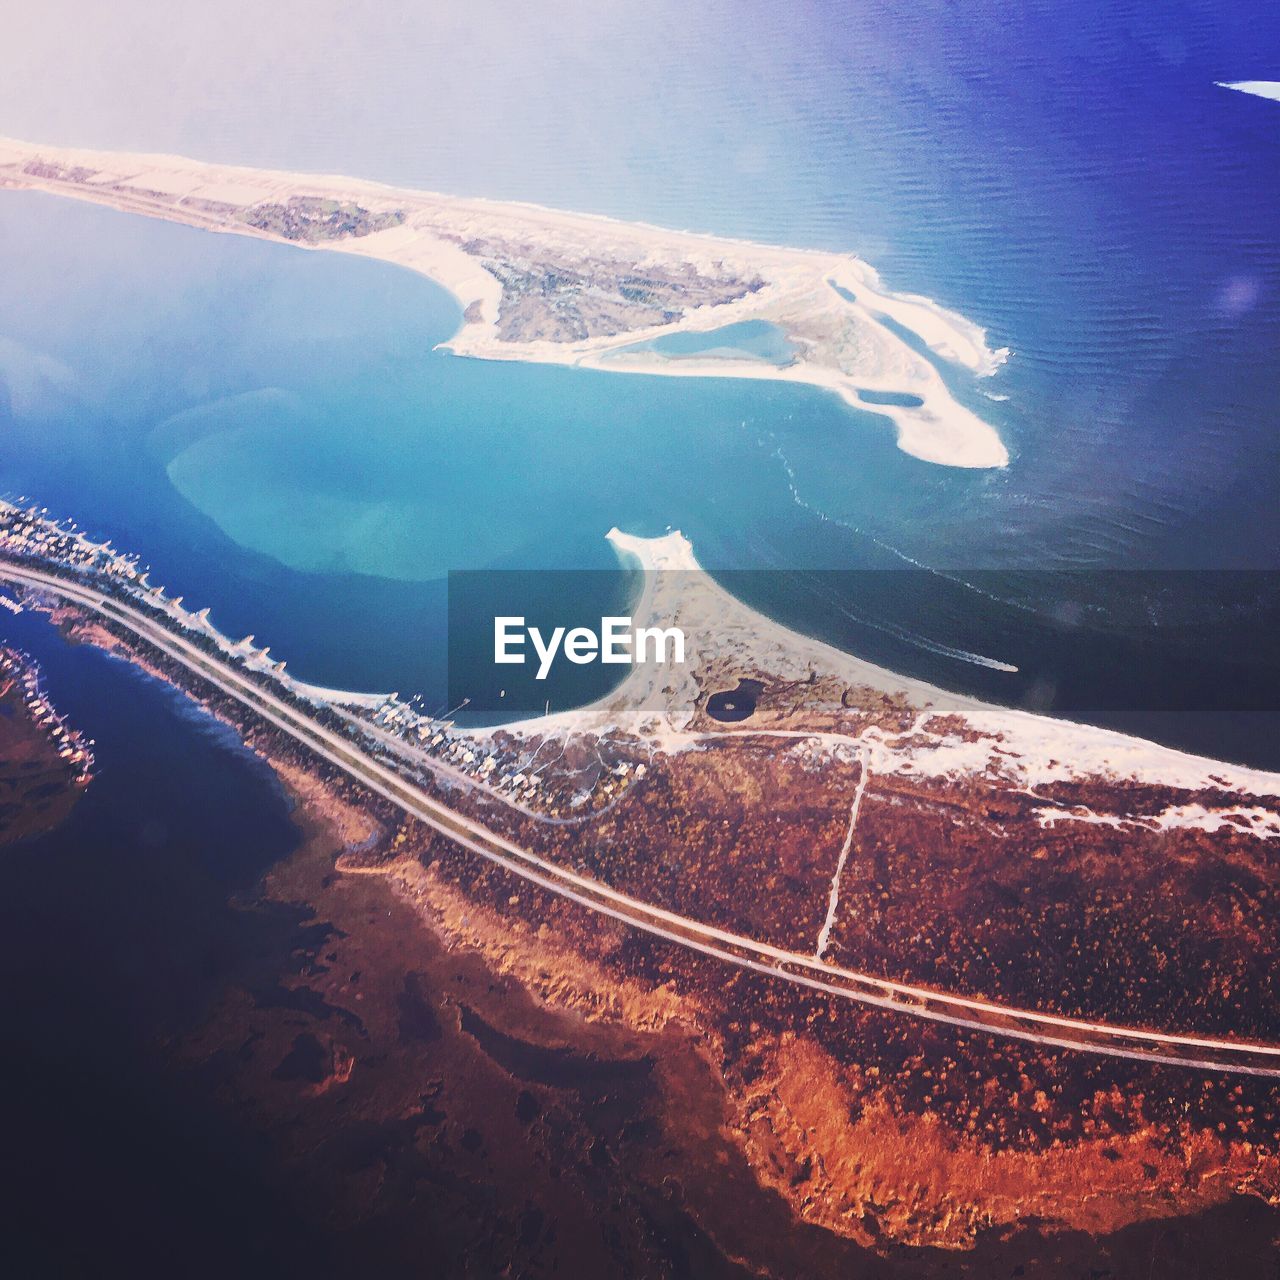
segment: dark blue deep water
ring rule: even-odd
[[[133,1274],[224,1274],[243,1265],[247,1249],[269,1266],[316,1271],[320,1254],[293,1210],[268,1183],[260,1144],[199,1083],[163,1068],[171,1041],[197,1026],[229,983],[267,999],[309,925],[301,911],[233,906],[234,895],[250,895],[262,872],[296,846],[299,836],[272,774],[227,733],[174,692],[95,650],[66,645],[43,618],[3,614],[0,643],[17,645],[37,657],[54,704],[96,740],[97,774],[62,827],[2,850],[4,889],[0,899],[0,1050],[3,1065],[0,1117],[7,1138],[3,1182],[8,1226],[5,1250],[13,1274],[87,1275],[123,1269]]]

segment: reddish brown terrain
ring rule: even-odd
[[[1146,1026],[1266,1039],[1280,1031],[1280,997],[1273,959],[1280,949],[1280,845],[1228,821],[1214,832],[1198,828],[1154,830],[1135,821],[1123,787],[1066,782],[1040,788],[1034,797],[973,780],[911,780],[893,775],[869,782],[842,891],[831,956],[850,967],[1078,1016],[1105,1018]],[[1132,798],[1151,812],[1183,806],[1230,807],[1235,799],[1222,790],[1142,790]],[[1036,816],[1046,809],[1127,815],[1121,825],[1065,818],[1043,826]]]
[[[1202,1238],[1204,1214],[1231,1223],[1233,1267],[1266,1256],[1278,1223],[1266,1208],[1280,1196],[1280,1107],[1274,1082],[1047,1049],[863,1007],[726,965],[637,933],[477,859],[339,777],[232,704],[206,699],[272,761],[327,836],[295,867],[273,875],[269,892],[333,919],[335,941],[287,980],[348,1014],[256,1012],[232,994],[205,1034],[182,1053],[221,1064],[229,1094],[258,1109],[321,1199],[350,1214],[353,1231],[391,1216],[404,1228],[405,1184],[435,1183],[434,1161],[506,1167],[517,1150],[560,1172],[557,1195],[502,1229],[540,1242],[585,1211],[563,1163],[608,1169],[611,1188],[680,1184],[681,1218],[716,1255],[750,1256],[752,1269],[799,1275],[797,1257],[831,1269],[882,1259],[892,1274],[931,1274],[945,1256],[952,1274],[1079,1274],[1084,1260],[1135,1275],[1136,1259],[1160,1258],[1162,1275],[1213,1275],[1211,1257],[1172,1249],[1173,1241]],[[649,756],[646,772],[581,822],[554,823],[507,812],[508,830],[630,889],[703,909],[707,917],[800,948],[815,937],[860,775],[857,760],[823,765],[812,752],[764,750],[751,734],[691,754]],[[877,784],[871,771],[846,873],[854,902],[872,911],[864,885],[875,847],[904,849],[921,829],[938,839],[937,808],[973,823],[990,822],[994,796],[943,785],[929,805]],[[993,865],[966,889],[958,872],[938,872],[951,891],[930,910],[991,914]],[[606,1135],[591,1127],[621,1079],[628,1098],[643,1078],[648,1102]],[[1127,894],[1093,916],[1100,945],[1118,932]],[[1084,847],[1077,871],[1090,899],[1108,880],[1086,878],[1108,864]],[[1145,952],[1124,952],[1129,985],[1167,992],[1144,972]],[[1018,986],[1009,960],[1009,995],[1036,1000],[1040,969],[1027,967]],[[877,953],[884,964],[927,954],[904,943]],[[600,1266],[596,1232],[575,1244],[585,1265]],[[1213,955],[1214,917],[1192,938]],[[622,1251],[651,1248],[619,1227]],[[1129,1014],[1155,1019],[1165,994]],[[473,801],[493,821],[500,807]]]
[[[475,1205],[489,1196],[492,1253],[537,1275],[569,1260],[580,1273],[627,1274],[624,1259],[648,1259],[650,1274],[1120,1275],[1265,1275],[1280,1229],[1280,1096],[1275,1078],[1112,1057],[922,1020],[908,1008],[878,1009],[661,940],[499,867],[403,812],[140,642],[64,608],[63,627],[189,689],[271,763],[300,805],[309,843],[268,879],[263,898],[314,914],[318,926],[265,1004],[249,990],[229,989],[202,1030],[174,1048],[271,1136],[312,1210],[366,1242],[455,1223],[460,1251],[481,1248]],[[1269,975],[1276,802],[1264,776],[1150,752],[1064,725],[1051,731],[1073,763],[1043,754],[1042,722],[941,707],[830,671],[719,656],[670,693],[665,721],[650,697],[628,718],[625,706],[487,735],[450,731],[426,752],[461,764],[450,774],[416,766],[422,788],[533,854],[682,916],[809,957],[951,992],[1181,1034],[1278,1039]],[[710,699],[748,679],[758,693],[744,720],[717,722]]]
[[[832,878],[849,822],[850,798],[857,786],[860,767],[856,761],[820,768],[798,748],[779,748],[775,742],[743,736],[728,740],[719,748],[675,757],[661,754],[650,758],[644,777],[632,783],[601,812],[579,822],[554,826],[526,820],[518,825],[519,835],[531,848],[569,862],[574,868],[643,900],[685,915],[696,902],[698,919],[787,949],[811,950],[826,909],[825,887]]]

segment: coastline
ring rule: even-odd
[[[992,770],[1020,773],[1028,787],[1084,776],[1158,783],[1193,791],[1219,786],[1249,794],[1280,796],[1280,774],[1198,756],[1114,730],[989,703],[898,674],[790,628],[749,607],[718,584],[698,562],[691,542],[676,529],[657,539],[627,535],[615,527],[606,535],[622,561],[643,571],[645,586],[632,611],[638,625],[685,623],[689,635],[710,634],[716,638],[693,657],[686,674],[663,678],[658,667],[632,667],[614,691],[580,708],[471,731],[477,738],[502,730],[511,733],[593,733],[620,728],[647,733],[671,749],[693,720],[699,691],[691,670],[699,664],[729,662],[737,667],[768,672],[780,680],[805,680],[810,672],[832,673],[847,682],[889,697],[902,698],[919,711],[918,719],[961,715],[980,736],[975,742],[958,735],[939,740],[928,753],[913,753],[912,769],[932,776]]]
[[[1229,791],[1274,799],[1280,796],[1280,774],[1196,755],[1115,730],[983,701],[904,676],[796,630],[755,610],[715,581],[697,560],[692,544],[678,529],[656,538],[627,534],[615,526],[605,535],[622,561],[641,569],[643,587],[630,609],[636,625],[682,626],[693,657],[684,665],[631,667],[615,689],[586,705],[551,714],[450,730],[476,743],[499,735],[538,737],[619,731],[636,735],[663,752],[679,752],[698,740],[697,722],[710,729],[700,705],[712,681],[751,675],[785,688],[820,683],[842,687],[858,704],[892,706],[900,724],[891,741],[879,736],[875,749],[919,777],[986,776],[1030,788],[1084,778],[1155,783],[1187,792]],[[135,560],[50,524],[102,570],[131,582],[148,605],[247,671],[277,681],[295,697],[350,717],[375,718],[383,710],[426,728],[432,721],[413,712],[399,695],[334,689],[298,681],[250,635],[233,642],[211,621],[208,609],[192,610],[138,573]],[[1164,810],[1156,819],[1177,826],[1240,824],[1267,838],[1280,837],[1280,819],[1273,823],[1263,811],[1201,810]],[[836,731],[832,725],[790,735],[820,741],[826,749],[866,748],[865,737]],[[1109,821],[1050,808],[1042,811],[1047,821]],[[28,523],[41,539],[49,535],[32,514],[0,502],[0,507]],[[807,725],[831,720],[829,697],[818,696]],[[738,732],[759,732],[759,722]]]
[[[578,909],[429,844],[357,806],[306,763],[297,761],[168,673],[149,671],[235,730],[247,749],[267,763],[294,804],[304,845],[267,875],[265,899],[313,906],[320,920],[336,920],[338,953],[285,979],[286,990],[319,990],[324,1004],[350,1010],[362,1026],[388,1009],[391,1028],[404,1007],[405,974],[437,972],[417,959],[428,946],[441,956],[452,985],[430,984],[425,991],[455,990],[454,972],[476,972],[472,990],[493,996],[491,1023],[532,1044],[609,1043],[614,1036],[644,1037],[627,1059],[676,1052],[706,1080],[710,1122],[693,1136],[723,1134],[715,1149],[729,1151],[745,1178],[738,1186],[781,1198],[794,1227],[818,1225],[858,1247],[875,1249],[882,1232],[892,1243],[968,1251],[983,1247],[992,1209],[982,1197],[999,1190],[995,1221],[1007,1225],[1032,1203],[1051,1233],[1083,1226],[1106,1233],[1149,1220],[1208,1210],[1269,1174],[1245,1148],[1196,1129],[1170,1153],[1144,1127],[1118,1137],[1105,1129],[1045,1150],[1019,1147],[993,1153],[931,1112],[900,1103],[901,1083],[880,1066],[843,1062],[801,1013],[771,1006],[750,1028],[765,1074],[742,1077],[729,1050],[741,1008],[724,998],[716,973],[695,960],[675,968],[660,948],[639,971],[619,931],[578,915]],[[371,1069],[382,1060],[382,1043],[352,1036],[350,1019],[286,1016],[278,1023],[263,1009],[233,998],[179,1048],[187,1061],[246,1044],[243,1017],[264,1028],[244,1079],[294,1118],[302,1104],[316,1109],[316,1125],[339,1124],[338,1110],[387,1079]],[[272,1066],[297,1046],[300,1035],[319,1045],[316,1077],[282,1078]],[[662,1115],[681,1116],[690,1087],[676,1071],[663,1074]],[[632,539],[626,554],[641,554],[647,542],[667,543],[668,565],[687,563],[688,543],[677,535],[661,540]],[[1018,1048],[1015,1067],[1020,1072],[1089,1071],[1075,1058],[1063,1069]],[[885,1035],[875,1013],[849,1013],[860,1046]],[[1082,1207],[1075,1191],[1085,1168],[1113,1194]],[[929,1026],[918,1034],[929,1053],[968,1054]],[[917,1191],[884,1209],[882,1187]],[[813,1183],[793,1174],[818,1160],[826,1172]],[[400,1092],[391,1091],[387,1114],[404,1115]],[[423,1073],[411,1065],[405,1072],[410,1098]],[[912,1161],[900,1158],[908,1133],[919,1154]],[[452,1029],[454,1008],[447,997],[438,1009]],[[372,836],[371,846],[352,858],[351,843]],[[921,1159],[936,1173],[921,1192]],[[1148,1172],[1139,1186],[1128,1175],[1144,1161]],[[708,1175],[723,1176],[724,1156],[715,1156]],[[120,655],[147,670],[141,654]],[[1200,1173],[1185,1181],[1191,1157]]]
[[[806,384],[836,395],[852,409],[893,422],[902,451],[934,464],[970,468],[1005,467],[1010,455],[994,428],[955,399],[936,368],[894,329],[908,328],[933,354],[978,378],[993,375],[1009,353],[989,348],[983,328],[926,297],[889,291],[871,266],[848,254],[774,246],[520,203],[440,195],[335,175],[313,175],[204,163],[180,157],[41,146],[0,137],[0,187],[38,190],[209,230],[376,258],[427,276],[452,294],[464,311],[464,323],[441,347],[459,356],[575,366],[623,374],[750,378]],[[680,332],[703,332],[751,318],[776,323],[800,348],[795,363],[783,369],[755,360],[670,361],[655,353],[614,356],[616,348]],[[358,202],[370,228],[304,240],[245,220],[249,210],[282,209],[298,202]],[[538,283],[565,275],[618,287],[605,308],[576,327],[557,327],[560,298],[540,297]],[[859,389],[917,397],[921,405],[867,404],[858,397]],[[509,313],[521,308],[527,328],[513,338]],[[660,299],[644,298],[656,277]]]

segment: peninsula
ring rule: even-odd
[[[547,1005],[644,1037],[688,1033],[721,1092],[715,1127],[798,1220],[874,1248],[909,1244],[967,1248],[1032,1217],[1044,1231],[1113,1233],[1172,1216],[1227,1210],[1240,1195],[1280,1203],[1276,955],[1280,777],[1164,750],[1117,734],[981,704],[902,678],[769,622],[702,573],[686,538],[609,535],[616,549],[647,570],[635,617],[665,619],[706,640],[686,666],[636,671],[608,697],[578,712],[476,731],[420,714],[404,700],[329,692],[299,683],[251,639],[235,642],[141,574],[135,560],[33,509],[0,504],[0,574],[19,606],[50,612],[70,637],[109,648],[188,693],[238,732],[334,832],[342,851],[324,877],[377,885],[454,952],[470,954]],[[336,1025],[315,1030],[336,1092],[348,1088],[360,1038]]]
[[[179,157],[76,149],[0,139],[0,188],[39,190],[204,229],[374,257],[422,273],[452,292],[464,309],[463,325],[444,347],[460,356],[571,365],[624,373],[786,380],[825,388],[859,411],[892,419],[902,450],[932,463],[969,468],[1003,467],[1009,455],[996,430],[955,398],[937,366],[942,361],[977,377],[993,374],[1007,353],[990,349],[982,328],[926,298],[886,290],[872,266],[851,255],[772,246],[515,203],[419,192],[346,177],[308,175],[207,163]],[[773,354],[764,355],[737,341],[745,326],[770,336]],[[681,342],[678,358],[666,343],[677,336]]]

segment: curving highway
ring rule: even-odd
[[[455,812],[348,739],[317,722],[243,673],[235,664],[216,658],[140,609],[104,593],[31,566],[0,559],[0,580],[36,587],[91,610],[124,627],[354,779],[462,847],[555,894],[665,940],[734,965],[818,991],[901,1014],[1042,1045],[1173,1066],[1280,1078],[1280,1046],[1191,1034],[1169,1033],[1061,1016],[901,983],[846,969],[712,926],[642,901],[523,849],[469,816]]]

